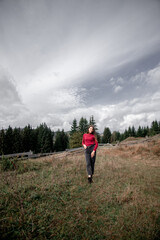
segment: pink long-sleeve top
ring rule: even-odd
[[[89,133],[85,133],[84,135],[83,133],[82,144],[82,145],[86,144],[84,145],[89,146],[95,144],[95,146],[93,150],[96,151],[96,150],[98,146],[98,142],[95,137],[94,134]]]

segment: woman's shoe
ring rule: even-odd
[[[92,184],[90,183],[92,183],[92,178],[90,177],[88,177],[88,183]]]

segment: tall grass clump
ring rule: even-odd
[[[11,170],[11,171],[16,169],[17,159],[15,158],[8,158],[4,156],[2,156],[1,163],[1,167],[2,171],[6,171]]]

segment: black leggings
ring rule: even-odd
[[[94,156],[95,157],[91,158],[91,153],[93,150],[95,146],[95,145],[96,144],[92,145],[86,148],[85,151],[86,166],[88,175],[93,175],[94,173],[94,168],[96,157],[96,150]]]

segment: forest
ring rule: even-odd
[[[34,128],[29,124],[23,128],[16,128],[18,127],[13,128],[10,126],[6,129],[0,129],[0,155],[10,154],[15,153],[19,153],[31,151],[34,153],[45,153],[63,151],[68,148],[82,147],[82,138],[83,134],[87,131],[89,125],[93,125],[95,127],[97,139],[99,143],[115,143],[120,142],[129,137],[141,137],[152,136],[160,133],[160,121],[156,120],[152,122],[150,127],[148,126],[139,126],[137,130],[134,126],[129,126],[122,134],[118,131],[111,131],[109,127],[105,127],[103,132],[101,135],[98,131],[97,125],[93,115],[89,118],[89,121],[83,117],[81,117],[78,123],[76,119],[73,119],[70,131],[66,132],[62,128],[62,130],[58,129],[56,132],[52,131],[50,127],[49,128],[45,122]]]

